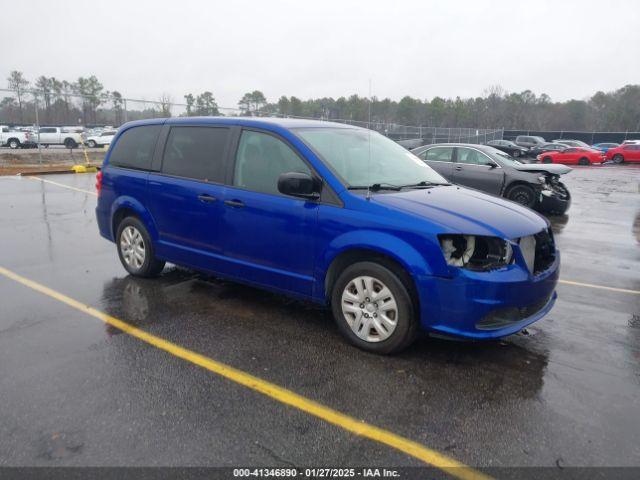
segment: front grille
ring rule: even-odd
[[[531,236],[523,237],[519,240],[520,248],[528,268],[532,274],[537,275],[545,271],[554,263],[556,254],[555,244],[550,229],[548,229]]]
[[[500,308],[492,311],[483,317],[481,321],[476,324],[476,328],[480,330],[495,330],[518,322],[528,318],[534,315],[544,308],[550,300],[551,294],[527,306],[523,307],[510,307]]]

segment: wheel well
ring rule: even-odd
[[[19,143],[21,143],[19,139],[20,138],[15,137],[11,137],[7,139],[6,143],[8,143],[12,141],[12,140],[16,140]]]
[[[113,216],[112,221],[112,233],[115,241],[116,239],[116,235],[118,227],[121,221],[125,218],[131,216],[139,219],[139,218],[135,211],[127,207],[124,207],[117,210]]]
[[[416,315],[419,315],[419,303],[416,285],[413,278],[407,271],[403,265],[393,258],[389,256],[374,250],[364,249],[353,249],[339,254],[332,262],[325,277],[325,299],[330,302],[332,288],[334,284],[343,270],[352,264],[362,261],[376,262],[390,270],[397,275],[408,290],[414,304]]]
[[[511,183],[505,188],[504,195],[505,197],[510,193],[512,189],[518,186],[525,186],[533,190],[533,188],[529,183],[522,181],[516,180]]]

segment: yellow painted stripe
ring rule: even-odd
[[[98,194],[94,191],[86,190],[67,185],[50,180],[43,179],[39,177],[35,176],[25,176],[27,178],[54,185],[64,188],[96,196]]]
[[[121,320],[71,298],[65,295],[0,266],[0,274],[21,284],[61,302],[84,313],[92,316],[148,344],[262,394],[277,401],[307,413],[352,433],[386,445],[418,459],[455,477],[466,480],[488,480],[490,477],[476,470],[425,446],[381,428],[376,427],[307,398],[292,391],[192,351],[142,330]]]
[[[633,294],[640,295],[640,291],[606,286],[586,283],[567,280],[560,279],[559,283],[575,286],[586,287],[590,288],[599,289],[623,293]]]

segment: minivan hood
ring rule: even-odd
[[[518,204],[471,189],[450,185],[452,186],[439,186],[427,189],[418,189],[389,193],[377,194],[372,197],[371,201],[392,209],[423,218],[440,226],[444,233],[459,233],[492,236],[513,239],[537,233],[548,226],[547,222],[535,212]]]
[[[520,171],[533,172],[547,172],[551,174],[562,175],[570,172],[573,169],[565,165],[555,164],[523,164],[519,165],[516,165],[513,167]]]

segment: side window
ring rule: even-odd
[[[422,157],[426,160],[446,162],[451,162],[453,157],[453,147],[437,147],[427,150],[425,153],[427,154]]]
[[[247,130],[242,132],[236,155],[233,185],[263,193],[278,194],[277,181],[280,174],[288,172],[297,172],[311,174],[310,169],[296,153],[285,143],[272,135]]]
[[[493,162],[486,156],[480,152],[476,150],[468,148],[458,148],[457,162],[462,163],[476,165],[487,165]]]
[[[172,127],[166,142],[163,157],[162,172],[170,175],[222,183],[224,179],[224,156],[229,132],[229,128],[209,127],[189,127]]]
[[[564,153],[574,153],[578,150],[575,148],[566,148],[564,151]]]
[[[55,133],[56,131],[56,129],[55,128],[47,127],[41,127],[40,129],[40,133]]]
[[[156,142],[161,129],[163,125],[150,125],[146,126],[133,127],[127,130],[119,137],[110,156],[109,162],[111,165],[146,170],[150,169]]]
[[[5,133],[9,132],[9,128],[7,127],[3,127],[2,130],[3,133]]]

